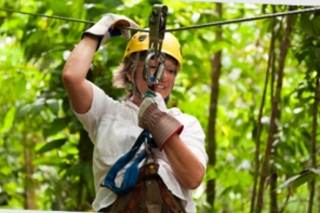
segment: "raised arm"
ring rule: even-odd
[[[123,35],[125,39],[130,39],[130,31],[126,29],[118,29],[117,26],[128,26],[138,28],[138,25],[130,19],[124,16],[109,13],[105,15],[94,25],[90,28],[84,32],[82,40],[77,45],[72,52],[67,61],[63,70],[62,77],[63,82],[65,89],[66,89],[74,111],[78,113],[86,113],[90,109],[93,97],[93,92],[90,83],[86,80],[86,76],[90,66],[93,60],[95,51],[109,38],[113,36]]]
[[[70,101],[74,111],[78,113],[85,113],[90,109],[93,97],[92,89],[90,83],[86,80],[86,76],[93,59],[98,43],[100,39],[97,37],[88,35],[83,38],[80,42],[74,49],[68,59],[63,70],[62,77],[63,82],[64,86],[67,91]]]

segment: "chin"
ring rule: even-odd
[[[162,91],[156,90],[155,92],[159,93],[163,98],[167,97],[168,95]]]

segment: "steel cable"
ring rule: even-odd
[[[170,32],[186,30],[215,26],[219,26],[236,23],[251,21],[264,19],[277,17],[282,16],[290,15],[320,11],[320,7],[314,7],[316,8],[311,8],[296,10],[283,12],[264,15],[247,18],[241,18],[232,20],[228,20],[213,22],[191,26],[176,28],[171,29],[167,29],[164,31],[169,32]],[[49,15],[19,11],[10,9],[0,8],[0,11],[4,11],[8,12],[17,13],[28,15],[32,15],[37,16],[54,19],[64,20],[66,21],[82,23],[89,24],[95,24],[95,22],[91,21],[65,17],[61,16]],[[138,29],[130,27],[126,27],[120,26],[118,27],[121,28],[133,30],[137,31]],[[148,32],[150,31],[147,29],[139,29],[139,31]]]

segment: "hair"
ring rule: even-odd
[[[133,94],[132,85],[134,80],[134,76],[135,72],[140,64],[145,61],[146,55],[146,51],[141,51],[143,52],[137,52],[133,53],[128,57],[124,58],[123,60],[117,68],[113,73],[112,83],[114,87],[118,88],[122,88],[126,90],[126,95],[125,93],[124,100],[125,100],[129,99]],[[132,78],[133,79],[128,79],[127,74],[131,74]]]
[[[137,52],[133,53],[128,57],[124,58],[116,70],[113,71],[112,83],[114,87],[118,88],[122,88],[126,90],[126,93],[123,99],[128,100],[133,94],[134,75],[139,65],[144,62],[147,55],[147,51],[140,51],[142,52]],[[172,57],[168,55],[165,56],[172,58],[178,66],[178,70],[180,70],[180,67],[178,61]],[[127,74],[131,74],[132,78],[133,79],[128,79]]]

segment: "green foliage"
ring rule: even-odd
[[[320,176],[320,171],[315,169],[311,169],[304,171],[300,173],[301,174],[289,178],[289,179],[279,186],[279,189],[288,188],[290,187],[291,192],[293,195],[293,191],[298,187],[312,180],[318,176],[319,174]]]
[[[53,210],[86,211],[91,209],[90,205],[94,197],[94,192],[91,161],[81,154],[81,146],[88,147],[92,145],[70,108],[69,102],[61,81],[61,73],[67,56],[81,37],[82,31],[90,26],[81,23],[0,11],[0,18],[0,98],[0,195],[5,194],[6,204],[0,208],[24,208],[24,187],[27,183],[32,185],[36,195],[35,203],[37,209]],[[216,212],[248,212],[253,181],[256,126],[267,66],[271,30],[279,30],[275,52],[279,52],[283,30],[283,19],[275,19],[276,25],[269,19],[258,21],[226,25],[222,28],[224,37],[219,42],[215,37],[215,27],[205,28],[174,32],[181,42],[184,59],[182,70],[178,75],[169,105],[178,106],[181,110],[198,118],[205,132],[207,132],[208,115],[210,99],[211,69],[210,57],[218,50],[223,50],[221,78],[219,80],[219,100],[217,120],[215,132],[217,144],[217,165],[208,165],[206,176],[201,187],[194,194],[200,212],[210,208],[210,204],[205,201],[204,185],[209,180],[216,179]],[[295,199],[306,199],[308,189],[301,187],[297,187],[313,178],[317,173],[308,165],[310,158],[311,135],[315,82],[319,77],[320,39],[319,16],[315,14],[298,15],[291,41],[292,46],[286,59],[285,73],[282,91],[281,119],[278,123],[278,132],[274,139],[274,147],[278,150],[271,163],[277,172],[279,183],[283,183],[280,188],[293,185],[295,189]],[[267,5],[223,4],[223,17],[217,17],[214,3],[170,1],[106,1],[87,0],[81,1],[16,1],[0,0],[4,7],[24,11],[94,21],[98,21],[102,14],[109,12],[123,14],[134,19],[143,28],[148,27],[148,19],[153,4],[160,3],[167,5],[170,9],[166,28],[175,28],[210,22],[260,15],[274,11]],[[119,37],[108,41],[97,53],[87,78],[108,92],[111,97],[118,99],[125,93],[111,86],[112,71],[119,65],[127,41]],[[266,141],[271,111],[271,89],[268,88],[266,102],[263,110],[261,142],[263,152]],[[289,203],[287,207],[288,213],[297,210],[305,212],[307,204],[297,205]],[[286,197],[279,193],[279,202],[284,203]],[[32,166],[32,171],[27,171],[24,165]],[[281,5],[274,8],[280,11],[285,9]],[[295,175],[306,169],[307,173]],[[31,175],[31,182],[24,182]]]

